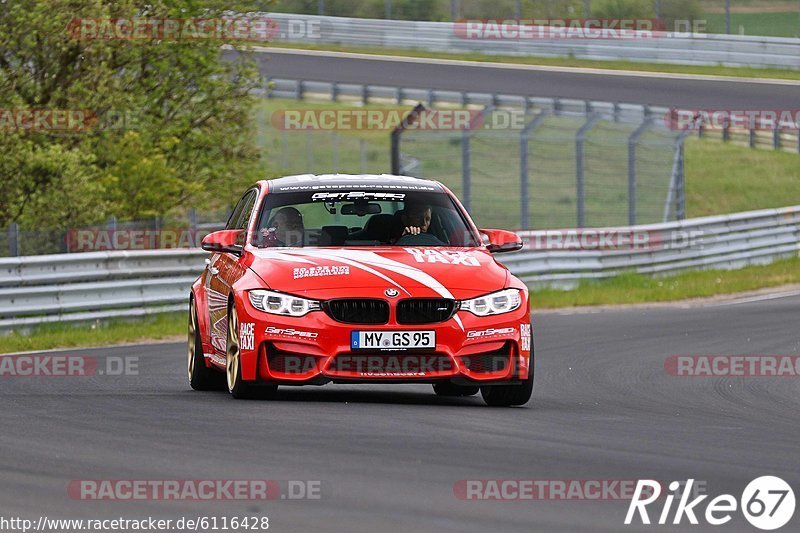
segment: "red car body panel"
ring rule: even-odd
[[[491,255],[484,246],[471,248],[385,246],[381,247],[257,248],[247,240],[240,256],[230,253],[212,253],[204,272],[193,285],[192,294],[197,307],[200,336],[207,365],[224,370],[228,307],[235,304],[240,325],[241,375],[245,381],[259,380],[281,384],[318,384],[326,382],[434,382],[441,380],[482,384],[526,380],[532,356],[532,332],[527,288]],[[339,322],[325,311],[313,311],[302,317],[281,316],[260,311],[249,302],[248,290],[268,289],[311,299],[327,301],[342,298],[367,298],[389,301],[389,318],[386,324],[356,324]],[[409,298],[469,299],[507,288],[520,289],[523,303],[513,312],[483,318],[459,309],[447,321],[414,325],[397,323],[397,303]],[[401,330],[435,332],[435,349],[397,352],[353,351],[350,346],[352,331],[393,332]],[[392,372],[364,371],[369,358],[395,357],[410,364]],[[247,236],[254,233],[259,211],[270,190],[270,181],[257,183],[258,197],[247,227]],[[483,355],[508,359],[501,369],[483,368],[478,362]],[[438,183],[454,201],[477,236],[479,232],[453,194]]]

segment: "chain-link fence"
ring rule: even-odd
[[[403,155],[401,173],[440,180],[459,196],[480,226],[525,229],[618,226],[661,222],[683,217],[683,140],[686,134],[667,129],[661,121],[647,115],[636,121],[622,113],[607,112],[601,109],[563,109],[563,103],[554,102],[554,108],[530,110],[521,117],[508,120],[508,111],[493,109],[485,110],[477,128],[455,132],[409,130],[403,133],[399,148]],[[512,122],[520,126],[515,128],[497,127]]]

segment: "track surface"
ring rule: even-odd
[[[800,478],[798,461],[800,384],[796,378],[715,379],[667,377],[663,360],[671,354],[799,354],[800,338],[795,318],[800,297],[691,309],[633,310],[571,315],[545,314],[536,318],[537,383],[531,408],[489,409],[477,398],[447,400],[435,397],[428,386],[327,386],[320,388],[282,389],[278,400],[270,402],[233,401],[224,393],[197,393],[187,388],[183,344],[139,346],[69,352],[97,357],[139,356],[140,376],[72,378],[1,378],[0,493],[4,516],[95,517],[155,517],[269,515],[273,531],[620,531],[627,507],[623,502],[523,502],[461,501],[453,496],[454,481],[467,479],[613,479],[705,480],[712,496],[728,492],[738,496],[749,481],[761,475],[778,474],[799,490]],[[229,479],[321,480],[321,500],[253,502],[82,502],[69,499],[66,487],[71,479]],[[755,531],[739,513],[724,530]],[[796,530],[800,518],[797,513],[785,530]]]
[[[800,96],[800,83],[781,85],[739,81],[735,82],[661,78],[648,76],[600,74],[507,68],[490,68],[486,66],[463,64],[458,65],[411,62],[390,58],[376,60],[348,57],[339,54],[327,56],[292,52],[271,51],[256,54],[262,74],[272,77],[450,90],[485,92],[500,92],[504,94],[567,98],[647,104],[694,109],[796,109]]]

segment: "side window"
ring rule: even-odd
[[[244,195],[237,204],[232,213],[226,225],[225,229],[227,230],[244,229],[249,219],[256,197],[256,191],[251,190]]]
[[[226,230],[230,230],[238,228],[238,222],[241,216],[241,213],[246,201],[247,195],[246,195],[241,199],[240,199],[229,218],[227,223],[225,227]]]
[[[252,213],[255,203],[257,196],[256,191],[251,191],[248,198],[246,200],[241,215],[239,223],[236,229],[246,229]]]

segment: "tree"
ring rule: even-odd
[[[0,190],[0,226],[15,220],[30,225],[41,223],[40,206],[48,202],[48,218],[63,226],[96,222],[111,213],[132,218],[160,214],[191,202],[198,204],[228,203],[257,175],[259,154],[254,144],[251,90],[259,85],[259,76],[247,52],[232,60],[222,60],[220,46],[228,43],[245,53],[246,48],[222,33],[210,39],[169,38],[128,40],[88,38],[92,20],[101,23],[110,19],[219,19],[225,10],[235,7],[229,2],[207,2],[202,5],[192,0],[153,0],[143,3],[126,0],[26,0],[0,3],[0,111],[6,110],[6,122],[0,112],[0,154],[11,156],[0,161],[0,178],[5,186]],[[12,117],[29,110],[64,110],[85,115],[78,131],[19,131]],[[81,198],[80,202],[64,205],[58,198]]]

